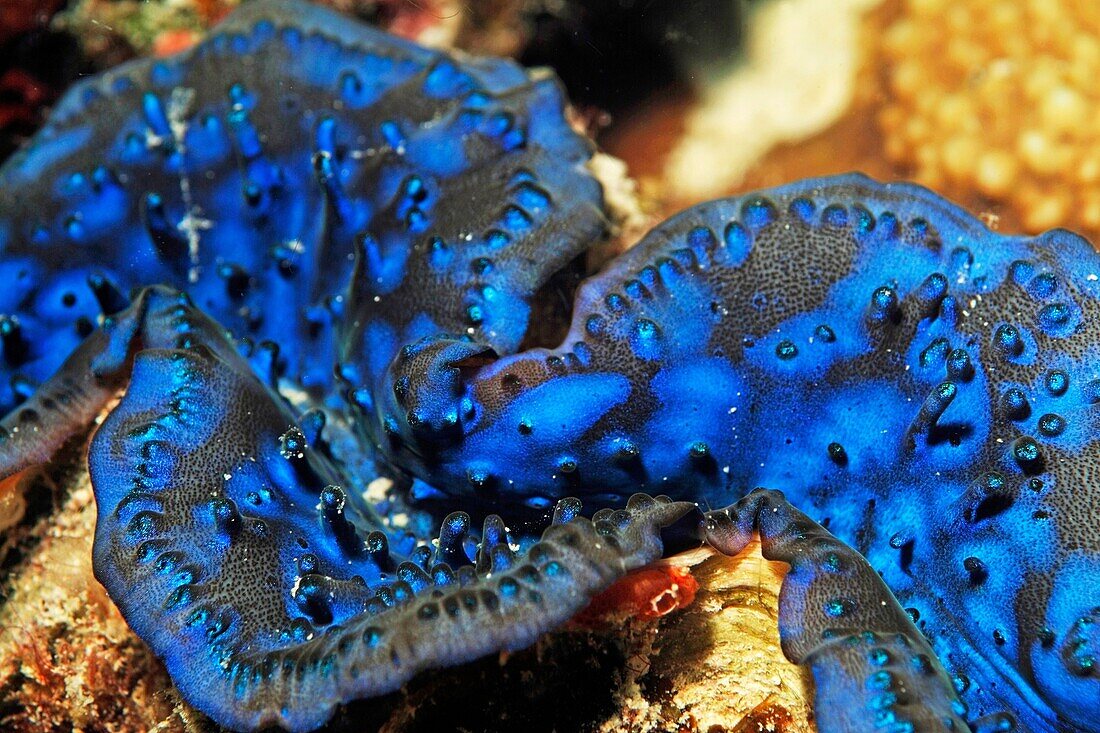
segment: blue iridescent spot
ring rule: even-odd
[[[1039,312],[1038,317],[1040,325],[1044,331],[1050,334],[1057,334],[1062,332],[1070,325],[1072,316],[1072,310],[1066,303],[1054,303],[1044,306]]]
[[[1046,374],[1045,383],[1047,391],[1053,396],[1058,397],[1062,396],[1067,392],[1069,385],[1069,376],[1064,370],[1052,370]]]
[[[1028,284],[1028,289],[1032,296],[1038,299],[1045,299],[1050,297],[1056,292],[1058,285],[1057,277],[1051,272],[1038,274]]]
[[[822,223],[826,226],[838,228],[846,227],[848,223],[848,210],[843,205],[837,204],[831,204],[822,211],[821,216]]]
[[[795,358],[798,354],[797,346],[789,340],[783,340],[778,343],[775,350],[776,356],[780,359],[786,361]]]
[[[712,245],[715,241],[714,233],[708,227],[698,226],[690,230],[688,234],[688,244],[692,247],[701,249],[705,249]],[[728,236],[727,238],[727,246],[728,244]]]
[[[741,221],[751,230],[756,231],[776,221],[779,215],[773,203],[765,197],[754,197],[745,202],[742,208]]]
[[[874,231],[876,224],[874,216],[869,210],[862,206],[857,204],[852,209],[856,221],[855,230],[858,235],[864,236],[869,234]]]
[[[1018,356],[1024,351],[1024,343],[1018,330],[1010,324],[1001,324],[997,329],[994,335],[995,342],[1003,354],[1007,357],[1013,357]]]
[[[1062,434],[1066,428],[1066,422],[1064,418],[1059,415],[1052,413],[1048,413],[1039,418],[1038,429],[1040,433],[1046,437],[1055,437]]]

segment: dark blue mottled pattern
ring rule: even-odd
[[[480,59],[463,62],[343,20],[320,10],[250,6],[199,47],[177,59],[124,65],[71,90],[40,133],[0,173],[0,281],[10,285],[0,293],[5,361],[0,367],[0,413],[5,413],[48,377],[118,299],[113,291],[156,282],[185,287],[195,302],[240,338],[277,343],[281,373],[318,395],[333,384],[334,321],[341,319],[355,246],[371,291],[390,307],[372,309],[369,322],[349,324],[380,344],[372,348],[373,360],[384,365],[399,343],[461,327],[503,350],[515,350],[527,327],[525,301],[539,282],[578,254],[602,226],[599,187],[584,170],[590,147],[561,120],[562,97],[554,78],[529,75],[508,60]],[[440,285],[462,296],[424,304],[423,290]],[[533,241],[545,259],[532,263]]]
[[[765,555],[792,564],[781,598],[780,630],[786,655],[813,670],[820,730],[989,730],[1099,730],[1091,714],[1100,700],[1100,537],[1095,524],[1100,500],[1100,259],[1082,239],[1061,231],[1033,239],[999,236],[926,190],[845,175],[699,206],[668,221],[578,290],[571,330],[560,348],[516,351],[552,328],[541,296],[603,233],[602,191],[585,167],[591,147],[568,127],[556,81],[501,60],[455,58],[394,39],[304,4],[250,3],[195,50],[169,61],[134,63],[74,88],[33,143],[0,171],[0,333],[0,476],[46,461],[123,393],[93,436],[88,461],[99,510],[94,568],[131,625],[164,661],[186,699],[225,725],[250,730],[273,722],[300,732],[323,724],[337,703],[394,689],[419,671],[525,645],[575,612],[616,577],[662,553],[661,531],[692,511],[689,503],[633,494],[637,489],[723,507],[700,525],[712,546],[732,554],[759,531]],[[382,474],[457,509],[513,512],[546,532],[512,531],[494,514],[477,530],[465,512],[399,522],[391,498],[374,508],[364,499],[368,482]],[[781,489],[836,537],[774,492],[747,492],[758,484]],[[601,510],[585,519],[575,495]]]
[[[932,641],[976,712],[991,713],[1007,705],[1033,730],[1076,724],[1095,731],[1091,711],[1100,699],[1096,632],[1100,602],[1100,482],[1100,258],[1086,241],[1064,231],[1027,239],[993,234],[964,212],[918,187],[849,176],[794,184],[759,195],[704,204],[674,217],[581,287],[563,346],[507,356],[460,378],[440,379],[452,345],[439,339],[420,342],[414,362],[395,361],[391,377],[411,383],[382,410],[403,425],[392,455],[450,493],[507,495],[542,504],[573,494],[610,502],[640,488],[722,505],[754,486],[774,486],[866,556]],[[444,433],[436,426],[460,414],[460,428]]]

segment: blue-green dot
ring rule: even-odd
[[[795,344],[789,340],[783,340],[778,343],[775,350],[776,356],[780,359],[785,361],[790,360],[796,357],[798,353],[798,350]]]

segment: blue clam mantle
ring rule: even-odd
[[[813,669],[819,730],[1098,730],[1100,694],[1100,258],[1083,239],[1059,230],[1034,238],[1002,236],[923,188],[841,175],[701,205],[670,219],[577,289],[571,316],[552,304],[606,224],[601,188],[586,168],[592,147],[567,125],[557,81],[502,60],[458,57],[417,47],[303,3],[248,3],[197,48],[171,60],[134,62],[72,89],[41,133],[0,171],[0,476],[45,462],[123,393],[92,437],[88,460],[99,511],[94,569],[135,631],[162,657],[184,697],[223,725],[250,730],[274,723],[299,732],[324,724],[337,704],[393,690],[419,671],[525,645],[568,618],[617,577],[662,555],[662,530],[685,523],[720,551],[736,553],[759,531],[766,556],[790,562],[779,627],[786,656]],[[369,504],[365,486],[383,475],[414,496]],[[556,325],[568,333],[558,348],[526,348]],[[399,504],[417,519],[401,530],[388,520]],[[496,511],[539,529],[509,530]],[[701,514],[693,503],[730,508]]]

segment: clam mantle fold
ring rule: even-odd
[[[170,60],[133,62],[71,89],[46,126],[0,173],[0,476],[40,465],[96,423],[87,458],[99,512],[94,570],[133,628],[163,660],[185,699],[223,725],[249,731],[272,723],[300,732],[322,725],[339,703],[393,690],[419,671],[523,646],[567,619],[616,578],[692,536],[734,554],[758,531],[766,556],[792,564],[781,595],[780,632],[786,656],[813,669],[820,731],[1100,731],[1100,258],[1083,239],[1062,230],[1031,238],[993,234],[968,214],[922,188],[841,175],[701,205],[672,218],[576,289],[571,314],[561,304],[607,226],[601,187],[586,167],[593,148],[568,125],[555,78],[502,60],[429,51],[307,4],[249,2],[196,48]],[[381,476],[397,488],[372,505],[366,487]]]

